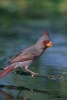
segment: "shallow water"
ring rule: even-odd
[[[39,75],[45,76],[47,77],[31,77],[31,75],[20,75],[13,72],[12,72],[4,77],[4,78],[0,80],[0,88],[1,88],[0,92],[0,96],[1,100],[5,100],[5,98],[8,100],[47,100],[66,100],[67,98],[67,61],[67,36],[66,31],[67,33],[66,26],[67,22],[66,21],[65,16],[60,18],[55,17],[54,19],[34,20],[29,20],[19,21],[15,20],[15,22],[12,21],[10,25],[1,26],[0,29],[0,62],[3,67],[7,66],[7,63],[10,59],[12,57],[19,52],[24,49],[35,43],[43,34],[45,30],[48,30],[49,32],[51,42],[52,40],[53,46],[53,47],[47,49],[41,57],[30,66],[30,69],[34,71],[39,73]],[[51,79],[51,75],[53,76]],[[49,76],[46,76],[47,74]]]

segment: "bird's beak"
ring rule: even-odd
[[[48,44],[47,42],[47,47],[51,47],[52,45],[51,41],[50,40]]]

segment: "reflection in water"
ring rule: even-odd
[[[0,89],[0,95],[1,93],[4,97],[5,95],[6,100],[11,100],[11,96],[4,91]]]
[[[33,94],[32,90],[30,93],[26,94],[23,98],[23,100],[30,100],[32,99],[27,99]],[[18,94],[16,99],[18,99],[20,94],[22,91],[21,89]],[[21,96],[21,98],[22,98],[22,97]]]
[[[48,91],[44,91],[36,89],[32,89],[24,87],[20,87],[8,85],[0,85],[0,89],[1,87],[0,92],[1,94],[6,97],[7,100],[12,100],[10,99],[14,100],[13,99],[15,100],[15,98],[19,100],[21,92],[23,93],[23,91],[31,91],[29,92],[31,93],[27,92],[29,93],[26,92],[25,95],[25,96],[20,97],[24,99],[22,100],[31,100],[26,98],[28,98],[35,93],[37,93],[38,95],[38,93],[42,94],[46,95],[44,94],[58,98],[66,98],[66,95],[62,95],[61,93],[54,91],[56,92],[52,91],[54,92]],[[11,91],[16,90],[20,91],[17,93],[19,94],[17,94],[14,96],[12,96],[2,90],[2,89],[6,89],[9,90],[10,88]],[[23,95],[23,94],[22,93],[22,95]]]
[[[48,49],[40,59],[39,61],[38,59],[38,64],[36,61],[35,65],[30,65],[32,66],[32,70],[38,72],[39,74],[39,76],[34,76],[36,77],[31,78],[29,73],[27,73],[21,72],[19,76],[19,71],[17,71],[13,74],[14,73],[11,73],[5,77],[0,81],[0,87],[1,89],[0,94],[4,96],[7,100],[7,97],[10,99],[22,100],[26,99],[27,100],[44,100],[45,97],[45,100],[50,100],[51,97],[51,100],[60,100],[59,98],[67,100],[67,26],[67,14],[63,13],[55,14],[52,12],[52,16],[51,13],[47,16],[48,18],[41,20],[34,20],[36,19],[26,20],[24,21],[20,19],[9,19],[8,17],[0,18],[1,19],[0,30],[0,66],[2,71],[2,67],[1,66],[5,67],[8,64],[6,64],[9,60],[11,58],[16,54],[22,50],[28,47],[34,43],[35,43],[38,38],[43,34],[45,30],[48,30],[53,44],[53,47]],[[34,91],[32,92],[31,93],[31,88]],[[11,85],[6,85],[6,84],[10,84]],[[5,96],[6,94],[7,96]],[[22,87],[19,87],[20,86]],[[27,87],[29,88],[26,88]],[[8,95],[9,94],[11,95]]]

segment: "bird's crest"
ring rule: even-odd
[[[48,31],[45,31],[44,35],[48,36]]]

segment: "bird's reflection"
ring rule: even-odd
[[[33,94],[31,93],[33,92],[30,93],[25,96],[24,95],[24,100],[29,100],[31,99],[26,99]]]
[[[33,93],[31,90],[30,93],[26,94],[23,98],[23,100],[31,100],[29,99],[28,99]],[[22,91],[20,90],[17,95],[17,98],[15,99],[19,100],[18,99],[20,96],[19,96]],[[21,97],[21,98],[22,98],[23,97]]]
[[[27,98],[33,93],[29,93],[23,97],[21,97],[19,96],[21,91],[18,91],[20,92],[16,95],[16,99],[15,97],[10,95],[1,89],[0,90],[0,94],[4,96],[6,99],[7,100],[19,100],[20,97],[22,100],[31,100]]]
[[[0,85],[0,94],[3,95],[6,99],[7,100],[20,100],[18,99],[27,100],[31,100],[27,98],[31,98],[29,97],[35,93],[37,93],[45,95],[45,94],[51,96],[53,96],[57,98],[65,98],[65,95],[59,94],[59,93],[55,91],[55,92],[48,91],[44,91],[36,89],[32,89],[32,91],[30,88],[22,87],[24,86],[19,87],[19,86],[5,85]],[[19,92],[14,95],[10,94],[9,94],[2,89],[4,89],[9,90],[14,92],[14,90],[17,90]],[[26,92],[23,96],[23,92],[26,91]],[[21,94],[22,94],[22,95],[21,96]]]
[[[7,100],[11,100],[13,98],[11,96],[1,89],[0,90],[0,94],[4,96],[6,99]]]

